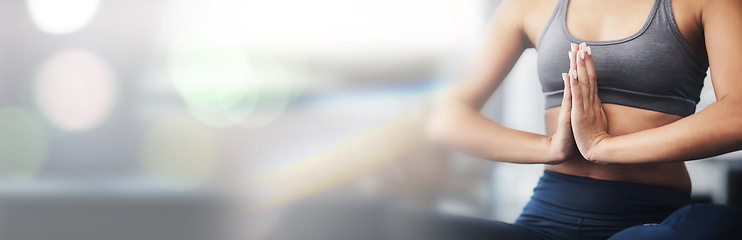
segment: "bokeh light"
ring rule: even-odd
[[[172,82],[182,97],[190,113],[201,122],[213,127],[240,126],[250,128],[261,127],[271,123],[282,113],[291,97],[297,93],[297,87],[292,83],[290,66],[274,57],[252,53],[245,48],[239,37],[234,35],[231,30],[223,25],[196,25],[183,31],[182,36],[174,39],[170,49],[169,68]]]
[[[248,78],[252,69],[245,55],[245,51],[237,39],[226,30],[221,30],[218,26],[198,25],[185,31],[171,47],[169,68],[172,81],[191,113],[200,121],[210,126],[220,127],[234,125],[244,119],[247,114],[253,110],[257,96],[255,79]]]
[[[49,138],[42,125],[40,119],[26,109],[17,107],[5,107],[0,109],[0,177],[7,179],[20,180],[28,179],[36,177],[43,167],[48,155]]]
[[[112,71],[103,60],[87,50],[79,49],[69,49],[58,53],[49,58],[41,67],[36,75],[35,94],[36,100],[44,116],[61,129],[68,131],[82,131],[90,129],[99,124],[109,113],[116,97],[116,83]]]
[[[45,32],[55,34],[62,34],[76,31],[88,24],[95,15],[99,4],[99,0],[27,0],[28,9],[33,21],[38,28]]]
[[[211,129],[196,121],[188,118],[173,118],[156,123],[146,133],[142,143],[142,165],[144,170],[149,177],[161,186],[178,190],[193,189],[208,181],[213,172],[217,158],[217,146],[216,137]]]
[[[295,79],[297,79],[296,72],[294,72],[284,63],[276,59],[265,58],[260,61],[253,62],[256,67],[253,76],[257,81],[257,85],[255,89],[257,97],[256,96],[254,110],[239,123],[240,126],[250,128],[257,128],[265,126],[275,121],[283,112],[292,98],[299,92],[300,86],[297,86]]]

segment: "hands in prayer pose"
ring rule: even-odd
[[[564,93],[556,131],[552,138],[552,149],[564,155],[566,159],[575,152],[575,145],[578,151],[585,159],[600,162],[594,158],[593,153],[603,139],[610,137],[607,130],[608,125],[606,116],[598,96],[597,83],[597,77],[590,47],[583,43],[579,45],[572,43],[569,52],[570,68],[568,73],[561,73],[564,81]]]

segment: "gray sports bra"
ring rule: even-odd
[[[644,25],[639,31],[625,38],[609,41],[587,41],[576,38],[569,33],[566,26],[566,11],[569,0],[560,0],[538,41],[538,74],[546,100],[546,108],[560,106],[563,96],[563,81],[560,74],[568,71],[569,67],[568,53],[570,49],[569,42],[578,43],[585,42],[591,47],[597,75],[598,94],[602,102],[622,105],[682,116],[692,115],[700,98],[700,94],[708,65],[695,55],[679,31],[673,16],[670,0],[656,0]]]

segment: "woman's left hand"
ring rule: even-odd
[[[589,161],[600,162],[600,159],[596,159],[595,153],[598,145],[603,140],[609,137],[607,119],[598,96],[597,79],[591,49],[583,42],[577,49],[576,57],[572,58],[578,68],[570,72],[570,77],[572,100],[571,123],[576,144],[582,156]]]

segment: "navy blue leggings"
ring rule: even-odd
[[[622,240],[627,239],[637,240],[646,239],[742,239],[742,212],[728,207],[717,205],[689,205],[690,197],[688,193],[669,188],[640,184],[600,180],[563,174],[546,170],[540,180],[529,203],[511,228],[493,229],[500,239],[526,240],[577,239],[583,240],[600,239]]]
[[[704,204],[694,205],[686,206],[675,212],[661,223],[656,225],[651,225],[635,226],[622,231],[612,236],[609,240],[660,239],[687,240],[708,239],[731,240],[733,239],[737,240],[742,239],[742,211],[719,205]]]
[[[408,220],[389,224],[398,227],[387,232],[394,233],[393,237],[386,237],[382,239],[424,239],[428,240],[461,239],[536,240],[643,240],[650,239],[707,240],[742,239],[742,212],[725,206],[715,205],[690,205],[690,194],[682,191],[664,187],[633,183],[609,181],[545,171],[534,191],[532,198],[514,224],[471,218],[429,213],[403,214],[398,219]]]

